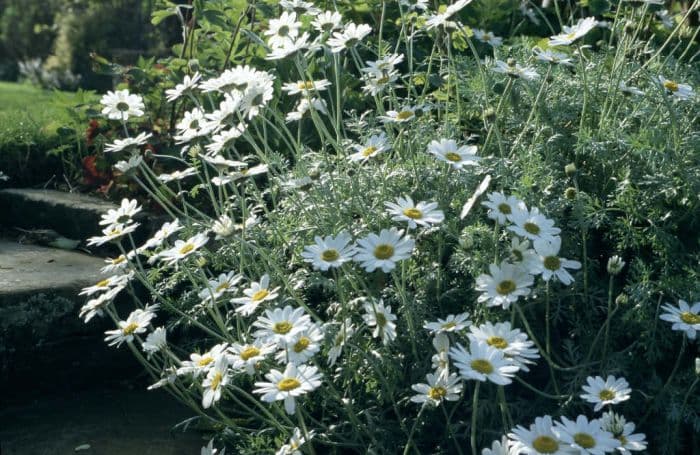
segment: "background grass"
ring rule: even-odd
[[[80,112],[72,109],[95,99],[94,93],[81,91],[73,93],[43,90],[27,85],[4,82],[0,82],[0,169],[11,177],[10,185],[36,185],[51,178],[57,171],[63,168],[62,156],[68,151],[80,151],[85,129],[87,125]]]

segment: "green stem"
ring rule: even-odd
[[[478,399],[479,395],[480,381],[477,381],[475,385],[474,394],[473,392],[472,409],[471,423],[470,434],[470,440],[472,455],[478,455],[476,443],[476,429],[478,414]]]

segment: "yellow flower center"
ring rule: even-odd
[[[291,331],[292,327],[293,329],[293,324],[287,321],[282,321],[284,322],[279,322],[274,324],[273,328],[273,332],[279,334],[286,334]]]
[[[501,282],[496,286],[496,290],[499,294],[503,295],[507,295],[515,291],[516,289],[516,284],[514,281],[510,280],[505,280]]]
[[[207,356],[202,357],[197,363],[198,366],[203,367],[207,366],[208,365],[214,361],[213,357],[207,355]]]
[[[260,351],[257,347],[253,346],[249,346],[242,350],[240,354],[241,360],[246,361],[250,359],[259,355]]]
[[[375,153],[377,151],[377,147],[371,146],[369,146],[362,151],[362,156],[364,157],[368,157]]]
[[[298,89],[303,90],[310,90],[314,88],[314,83],[311,81],[302,81],[297,84]]]
[[[109,279],[105,279],[95,284],[95,287],[101,287],[99,288],[106,287],[109,285],[110,281]]]
[[[596,443],[595,439],[590,435],[586,433],[576,433],[573,437],[576,444],[585,449],[587,449],[595,447]]]
[[[486,340],[488,345],[492,346],[498,349],[505,349],[508,347],[508,343],[504,338],[496,336],[491,336],[493,337],[490,337]]]
[[[129,110],[129,106],[128,103],[124,102],[120,102],[116,104],[116,108],[120,111],[124,112]]]
[[[111,260],[112,265],[115,265],[123,263],[126,259],[127,258],[123,255],[120,255],[120,256],[116,258]],[[104,283],[104,280],[103,281]]]
[[[436,401],[440,401],[446,396],[447,392],[447,391],[444,387],[438,386],[436,387],[431,387],[428,392],[428,397]]]
[[[139,327],[140,326],[136,323],[132,322],[125,326],[122,330],[122,331],[124,335],[130,335],[134,333]]]
[[[321,259],[324,261],[329,262],[336,261],[340,256],[337,250],[333,249],[329,249],[324,251],[321,253]]]
[[[423,215],[421,211],[419,209],[415,208],[408,208],[403,210],[403,214],[408,217],[412,219],[421,219]]]
[[[457,324],[455,322],[451,321],[446,323],[441,326],[443,330],[449,330],[455,328]]]
[[[122,230],[117,228],[114,228],[108,232],[107,236],[118,236],[122,234]]]
[[[285,378],[278,382],[277,386],[280,391],[290,391],[295,389],[301,386],[301,383],[295,378]]]
[[[548,270],[555,271],[560,269],[561,263],[560,259],[558,257],[554,256],[548,256],[544,258],[544,265]]]
[[[540,232],[540,227],[534,223],[530,222],[526,222],[523,227],[525,231],[529,233],[534,235],[538,235]]]
[[[621,445],[624,446],[626,445],[628,441],[624,435],[620,435],[616,437],[620,442]]]
[[[394,254],[394,247],[389,244],[380,244],[375,248],[374,252],[374,256],[378,259],[383,260],[390,259]]]
[[[264,299],[269,295],[269,291],[266,289],[262,289],[252,294],[251,298],[254,302],[258,302],[263,300]]]
[[[547,436],[539,436],[534,439],[532,444],[535,449],[540,453],[546,454],[555,453],[559,450],[559,444],[554,438]]]
[[[179,250],[179,254],[184,255],[185,255],[193,251],[194,249],[194,245],[189,243],[187,244],[186,244]]]
[[[599,392],[599,398],[604,401],[608,401],[613,399],[615,398],[615,394],[612,390],[606,389],[604,389]]]
[[[220,292],[230,288],[230,283],[227,281],[220,283],[215,289],[215,292]]]
[[[698,324],[700,324],[700,315],[689,312],[683,312],[680,316],[681,321],[687,324],[693,325]]]
[[[573,32],[566,35],[566,39],[570,41],[574,40],[576,38],[576,34],[577,33]]]
[[[376,80],[377,84],[379,85],[383,85],[389,82],[390,79],[389,76],[384,76]]]
[[[216,372],[212,379],[210,387],[212,390],[216,390],[220,385],[223,378],[223,376],[221,372]]]
[[[472,369],[478,372],[486,375],[491,374],[494,370],[493,365],[488,361],[484,359],[477,359],[472,361],[471,361],[470,365]]]
[[[453,162],[457,162],[461,161],[461,157],[458,153],[454,152],[446,152],[444,156],[447,160]]]
[[[512,213],[512,209],[510,205],[506,203],[502,203],[497,206],[497,207],[500,213],[507,215]]]
[[[293,349],[295,353],[300,353],[307,349],[311,342],[311,340],[307,337],[301,337],[294,346]]]
[[[679,87],[678,83],[675,82],[670,80],[666,80],[663,84],[664,87],[668,90],[672,92],[674,92],[678,91]]]
[[[402,111],[397,113],[396,118],[399,120],[407,120],[413,117],[414,115],[415,114],[411,111]]]
[[[511,252],[512,256],[514,257],[517,262],[522,262],[524,258],[523,254],[520,250],[514,249]]]

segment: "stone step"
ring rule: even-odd
[[[51,229],[68,238],[78,240],[82,240],[101,233],[99,222],[103,213],[116,208],[115,204],[88,195],[50,190],[9,188],[0,191],[0,224],[8,228],[39,229]]]
[[[113,328],[111,321],[97,318],[86,325],[77,316],[86,299],[78,294],[82,288],[94,284],[103,279],[100,270],[104,264],[102,259],[76,252],[0,240],[0,401],[9,400],[23,389],[37,390],[59,386],[62,381],[67,384],[93,381],[96,377],[112,374],[126,365],[133,370],[135,366],[128,351],[108,348],[103,340],[105,330]]]

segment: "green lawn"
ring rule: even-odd
[[[73,93],[43,90],[29,85],[5,82],[0,82],[0,169],[10,175],[16,184],[37,184],[43,179],[50,178],[62,160],[57,159],[57,155],[69,153],[77,147],[77,140],[83,136],[86,125],[84,121],[71,112],[73,107],[95,100],[95,95],[84,92]],[[47,155],[53,155],[47,162]],[[48,165],[48,169],[43,168]]]

